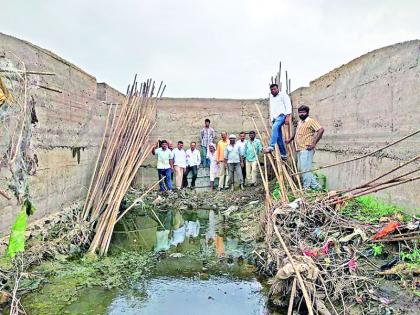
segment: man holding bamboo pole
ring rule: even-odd
[[[172,190],[172,186],[171,175],[173,171],[173,156],[172,152],[168,148],[168,144],[166,140],[162,140],[160,149],[158,143],[155,148],[152,149],[152,154],[157,156],[158,161],[157,162],[158,177],[160,181],[165,175],[165,180],[166,188],[162,180],[159,184],[161,192],[168,190]]]
[[[290,98],[286,92],[280,91],[278,85],[274,83],[270,85],[270,89],[271,93],[270,98],[270,116],[273,124],[272,127],[272,133],[270,142],[268,147],[264,149],[264,153],[270,153],[274,150],[276,143],[279,147],[281,157],[284,161],[286,159],[287,155],[282,133],[282,126],[285,124],[289,124],[291,117],[292,109],[291,102]]]
[[[305,190],[310,189],[318,190],[322,188],[317,181],[313,173],[309,172],[306,172],[312,168],[313,159],[315,147],[321,138],[324,132],[324,128],[319,123],[319,122],[309,116],[309,107],[305,105],[301,105],[298,109],[298,113],[300,120],[294,134],[291,138],[286,140],[286,144],[288,144],[294,140],[298,157],[298,169],[305,172],[302,176],[303,182],[303,187]]]

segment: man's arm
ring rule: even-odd
[[[296,135],[296,132],[297,128],[295,128],[293,132],[293,135],[288,139],[286,139],[285,143],[288,144],[293,141]]]
[[[259,141],[257,142],[256,151],[257,155],[262,152],[262,145],[261,141]]]
[[[286,116],[285,120],[285,124],[289,124],[291,121],[291,116],[292,110],[291,101],[289,95],[286,93],[284,93],[284,97],[283,97],[285,108],[285,112]]]
[[[313,150],[316,146],[320,139],[321,139],[324,132],[324,128],[321,127],[321,128],[316,131],[313,137],[313,141],[312,144],[308,145],[307,148],[309,150]]]
[[[157,149],[159,145],[159,141],[158,141],[155,147],[152,148],[152,153],[154,156],[156,152],[156,148]]]
[[[174,163],[173,159],[170,159],[169,161],[171,170],[174,170]]]
[[[198,163],[197,167],[199,167],[201,163],[201,155],[199,151],[197,149],[198,154],[197,155],[198,159],[197,157],[197,163]]]

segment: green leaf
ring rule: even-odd
[[[34,213],[36,209],[29,200],[25,200],[20,211],[17,216],[14,224],[13,224],[9,240],[8,251],[7,250],[8,256],[12,258],[15,257],[16,253],[24,251],[25,243],[25,233],[27,225],[27,220],[28,216]]]

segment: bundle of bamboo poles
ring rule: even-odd
[[[155,97],[155,83],[150,79],[138,85],[135,77],[132,86],[128,88],[125,101],[119,106],[111,105],[109,109],[104,134],[86,199],[80,218],[87,221],[95,228],[95,234],[91,243],[89,251],[105,255],[108,250],[114,227],[119,218],[120,204],[139,168],[152,150],[152,144],[147,143],[149,136],[155,125],[154,121],[155,111],[159,100],[165,89],[161,82]]]

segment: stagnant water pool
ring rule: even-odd
[[[170,211],[154,216],[150,215],[134,216],[117,226],[113,239],[111,253],[122,249],[155,251],[159,258],[151,273],[141,280],[130,284],[129,288],[109,290],[98,286],[83,289],[76,299],[61,308],[61,313],[68,314],[201,314],[231,315],[276,314],[267,307],[267,289],[263,287],[256,277],[250,258],[250,244],[243,243],[237,236],[237,226],[227,223],[221,214],[214,211]],[[38,314],[36,310],[28,310],[30,314]]]
[[[70,314],[141,314],[149,315],[174,314],[186,315],[201,314],[205,315],[215,314],[219,315],[248,314],[269,314],[266,305],[266,300],[260,283],[254,279],[236,279],[225,276],[215,276],[205,280],[188,277],[158,277],[150,279],[129,290],[110,292],[98,288],[86,290],[80,299],[67,307],[63,313]]]

